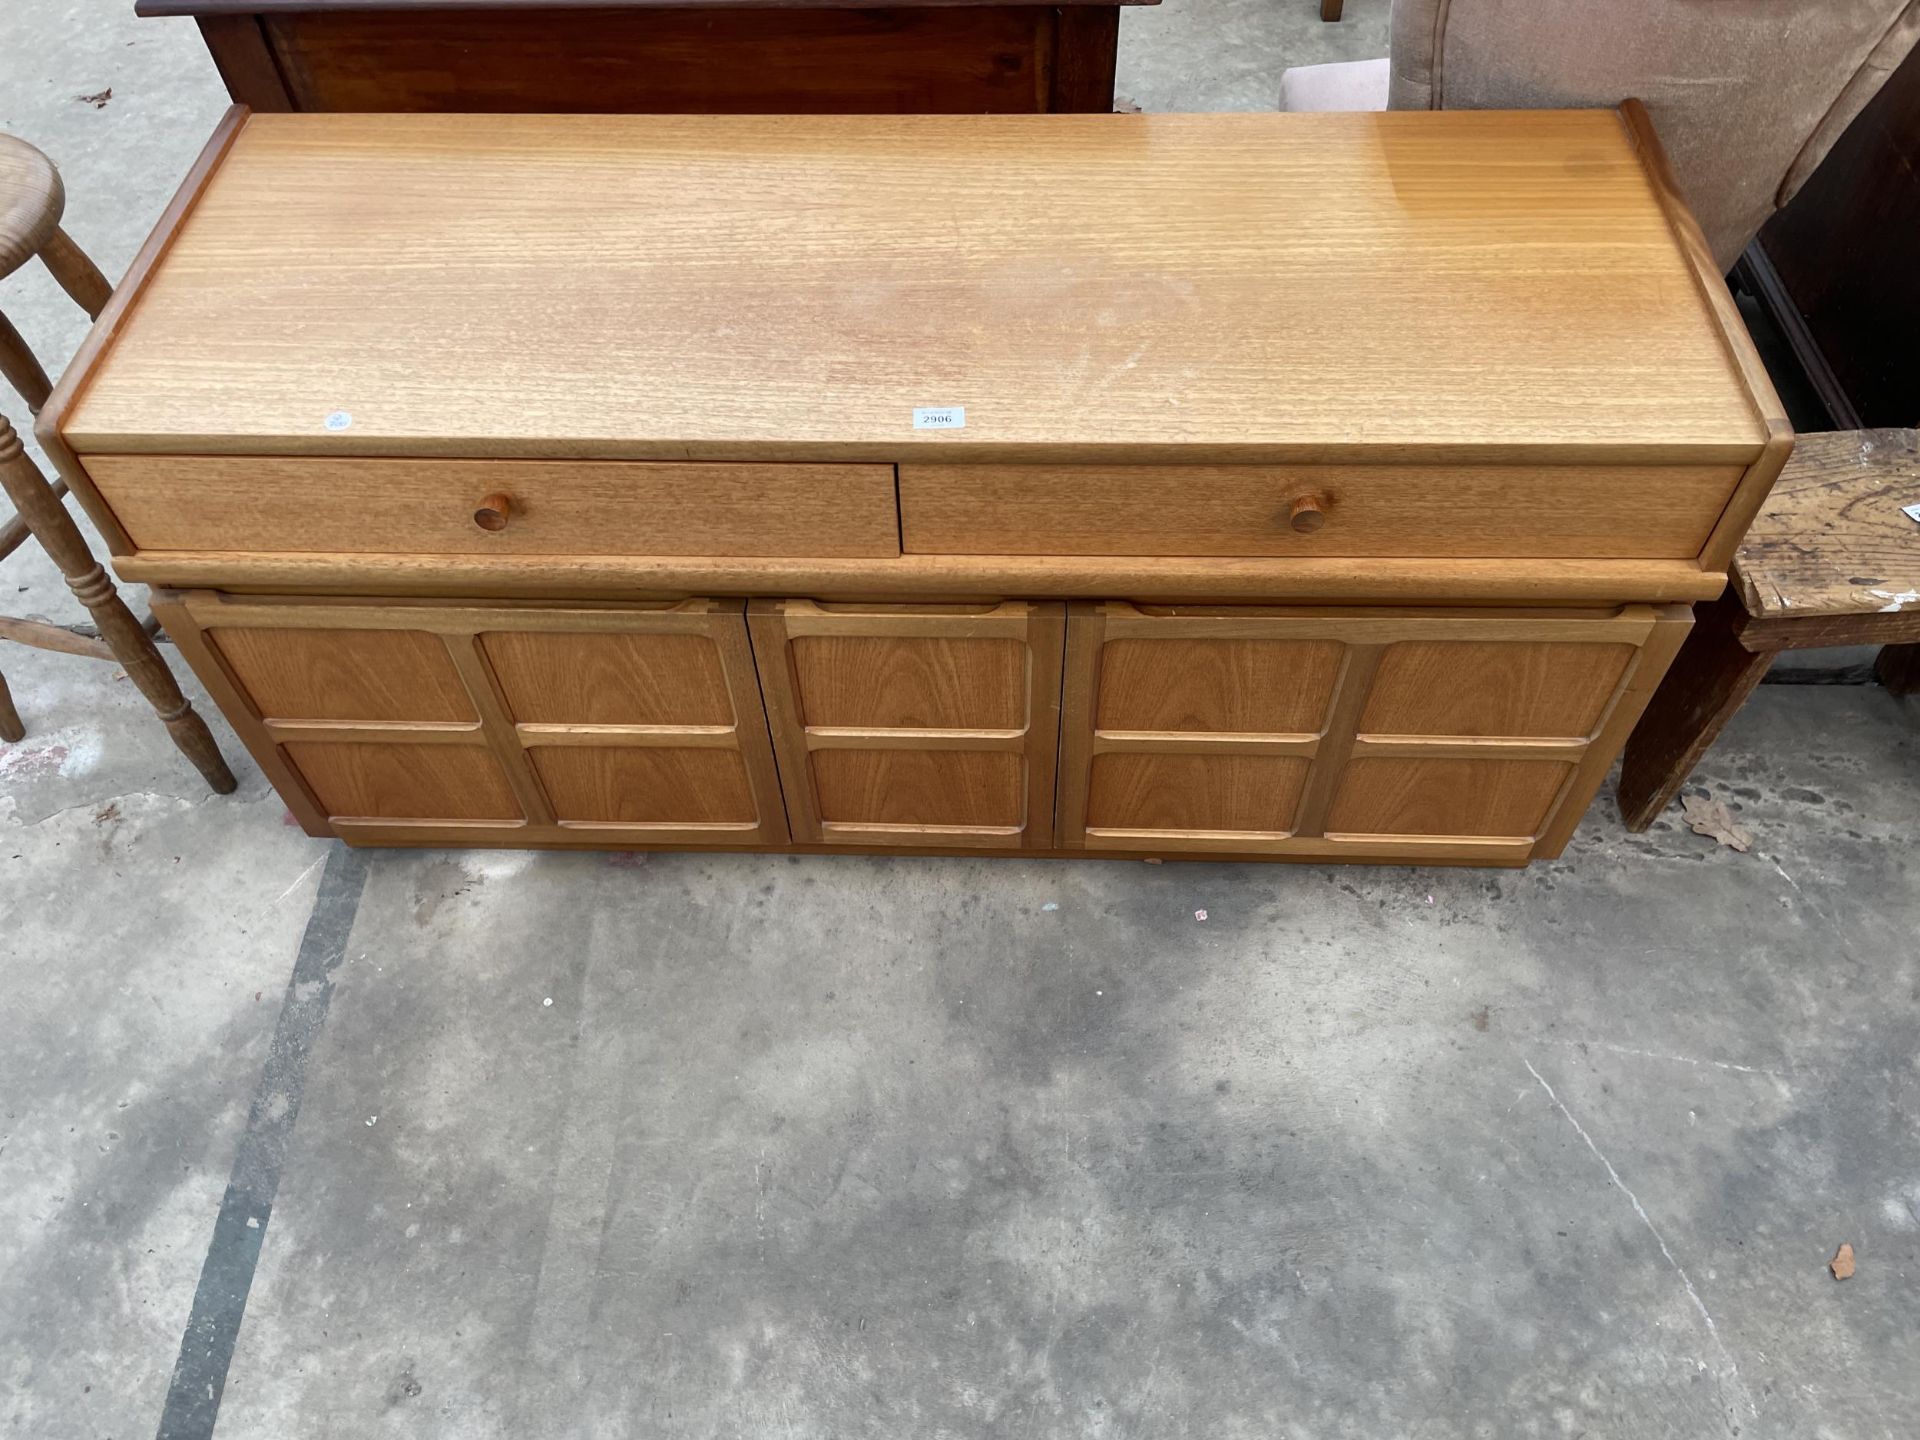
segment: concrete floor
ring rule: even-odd
[[[0,657],[31,730],[0,762],[0,1434],[45,1437],[251,1437],[565,1437],[1911,1436],[1920,1406],[1920,974],[1916,708],[1872,688],[1766,687],[1697,775],[1759,838],[1740,856],[1667,821],[1633,838],[1602,802],[1562,861],[1521,872],[858,859],[350,852],[301,836],[223,728],[242,792],[210,798],[111,666],[6,647]],[[124,0],[0,8],[0,127],[36,139],[68,168],[73,232],[114,272],[125,263],[222,104],[190,25],[134,21]],[[1280,65],[1383,39],[1382,0],[1349,0],[1350,22],[1322,29],[1310,0],[1173,0],[1127,16],[1121,92],[1151,109],[1268,104]],[[5,281],[7,312],[57,361],[82,333],[40,275]],[[70,615],[50,567],[22,554],[4,570],[6,609]],[[1841,1285],[1823,1267],[1843,1239],[1861,1268]]]

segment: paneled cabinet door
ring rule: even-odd
[[[795,841],[956,848],[1047,848],[1051,843],[1064,605],[1015,601],[992,606],[830,605],[801,600],[755,600],[748,620]]]
[[[1690,624],[1687,607],[1541,611],[1323,610],[1244,607],[1144,607],[1105,601],[1071,607],[1067,648],[1058,827],[1061,848],[1514,861],[1559,853]]]
[[[679,845],[784,844],[787,832],[740,602],[697,600],[648,606],[465,604],[405,600],[326,601],[160,593],[157,612],[296,816],[313,832],[378,843]]]

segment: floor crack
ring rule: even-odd
[[[1714,1345],[1726,1366],[1728,1388],[1751,1416],[1757,1418],[1757,1408],[1739,1375],[1737,1363],[1720,1335],[1715,1321],[1687,1272],[1674,1255],[1663,1235],[1633,1191],[1625,1183],[1612,1163],[1547,1081],[1524,1055],[1520,1055],[1523,1064],[1561,1114],[1603,1166],[1611,1182],[1629,1201],[1635,1213],[1654,1238],[1663,1256],[1681,1281],[1692,1304],[1704,1322]]]

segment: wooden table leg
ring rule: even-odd
[[[25,738],[25,729],[6,683],[4,675],[0,673],[0,740],[14,743]]]
[[[1344,0],[1321,0],[1321,20],[1326,21],[1338,21],[1342,19]]]
[[[1907,695],[1920,691],[1920,644],[1897,644],[1883,646],[1876,657],[1875,676],[1890,694]]]
[[[0,483],[27,525],[61,570],[71,591],[87,607],[103,638],[136,686],[153,706],[179,749],[190,759],[217,793],[231,793],[237,786],[203,718],[195,712],[150,637],[120,597],[111,579],[94,559],[81,532],[45,477],[25,454],[21,440],[5,417],[0,415]]]
[[[1775,651],[1750,652],[1739,640],[1738,627],[1745,611],[1731,590],[1719,600],[1695,606],[1695,625],[1645,710],[1624,751],[1618,795],[1622,817],[1630,831],[1643,831],[1669,805],[1699,760],[1767,672]]]

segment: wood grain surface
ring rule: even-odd
[[[1097,725],[1103,731],[1224,733],[1316,733],[1322,728],[1344,647],[1329,640],[1223,639],[1196,636],[1172,645],[1163,640],[1118,639],[1107,642],[1101,656]]]
[[[417,603],[402,599],[319,601],[160,592],[154,601],[174,640],[308,833],[461,834],[474,825],[513,824],[522,844],[564,842],[577,833],[598,833],[615,842],[785,844],[789,834],[740,600],[588,606]]]
[[[1325,825],[1329,835],[1384,835],[1421,834],[1474,837],[1531,838],[1537,833],[1574,767],[1558,760],[1379,758],[1361,756],[1351,759],[1343,772]]]
[[[1088,786],[1087,827],[1107,832],[1230,832],[1248,839],[1279,838],[1290,832],[1298,799],[1311,763],[1307,760],[1267,755],[1211,755],[1152,752],[1113,752],[1094,756]]]
[[[98,455],[83,463],[135,544],[144,550],[318,551],[452,555],[706,554],[887,557],[900,553],[893,473],[886,465],[679,464],[590,461],[353,460],[262,457]],[[475,505],[494,492],[507,494],[513,507],[504,528],[491,532],[474,523]]]
[[[810,755],[812,779],[823,825],[846,827],[894,826],[903,829],[902,844],[912,844],[917,837],[972,828],[1017,832],[1026,824],[1023,763],[1020,754],[1001,751],[820,749]]]
[[[1392,644],[1383,651],[1369,700],[1360,717],[1359,731],[1371,735],[1475,736],[1495,738],[1588,738],[1635,652],[1632,645],[1557,644],[1514,641],[1423,641]]]
[[[663,726],[731,726],[736,722],[719,653],[709,636],[694,634],[577,634],[525,631],[499,631],[480,634],[479,643],[500,685],[510,716],[518,723]]]
[[[805,600],[758,600],[747,607],[754,654],[792,833],[803,841],[890,842],[902,848],[962,843],[981,848],[1039,848],[1052,840],[1054,779],[1059,732],[1063,605],[1016,602],[994,605],[827,605]]]
[[[636,595],[805,595],[834,600],[980,598],[1027,595],[1099,598],[1120,595],[1145,601],[1352,602],[1579,604],[1709,599],[1723,591],[1727,577],[1682,560],[1622,561],[1245,557],[906,556],[893,560],[690,557],[477,557],[193,551],[140,553],[117,558],[115,568],[124,580],[167,586],[226,586],[237,590],[439,596],[627,598]]]
[[[64,208],[64,188],[59,172],[47,156],[26,141],[0,133],[0,277],[4,277],[34,257],[57,231]]]
[[[902,544],[906,553],[1221,556],[1302,556],[1680,558],[1698,555],[1741,477],[1740,466],[1022,466],[905,464],[899,478]],[[1326,518],[1319,528],[1303,534],[1290,524],[1295,503],[1310,499]]]
[[[442,643],[433,635],[407,630],[372,631],[355,629],[297,630],[224,626],[208,631],[210,643],[218,649],[265,719],[468,722],[478,718]]]
[[[799,636],[791,641],[791,657],[807,725],[818,727],[957,728],[1021,730],[1027,716],[1027,649],[1017,638],[832,635]]]
[[[727,749],[659,747],[633,748],[605,744],[592,746],[530,746],[527,754],[551,800],[558,822],[704,826],[723,825],[749,830],[757,824],[757,813],[741,755]]]
[[[1920,433],[1908,428],[1803,435],[1747,534],[1735,560],[1733,577],[1748,613],[1757,619],[1812,620],[1820,616],[1891,615],[1920,610],[1920,521],[1904,513],[1903,506],[1920,506]]]
[[[493,755],[483,745],[381,744],[329,741],[289,743],[283,747],[290,763],[298,769],[331,818],[343,817],[412,820],[519,821],[523,813]]]
[[[357,455],[593,455],[636,458],[1029,460],[1541,460],[1716,464],[1751,462],[1768,436],[1742,375],[1739,347],[1704,300],[1621,116],[1610,111],[1260,115],[786,117],[253,115],[244,125],[65,424],[76,450]],[[914,429],[914,408],[964,405],[965,429]]]
[[[1049,109],[1056,12],[1044,6],[740,7],[618,9],[564,8],[419,13],[396,7],[376,11],[310,10],[264,15],[259,22],[295,109],[307,111],[609,113],[1020,113]]]
[[[1609,612],[1178,606],[1152,608],[1108,602],[1070,606],[1064,677],[1055,843],[1104,852],[1154,844],[1171,853],[1324,853],[1325,845],[1409,844],[1409,859],[1435,846],[1513,845],[1554,854],[1593,793],[1651,686],[1666,667],[1686,614],[1633,605]]]

